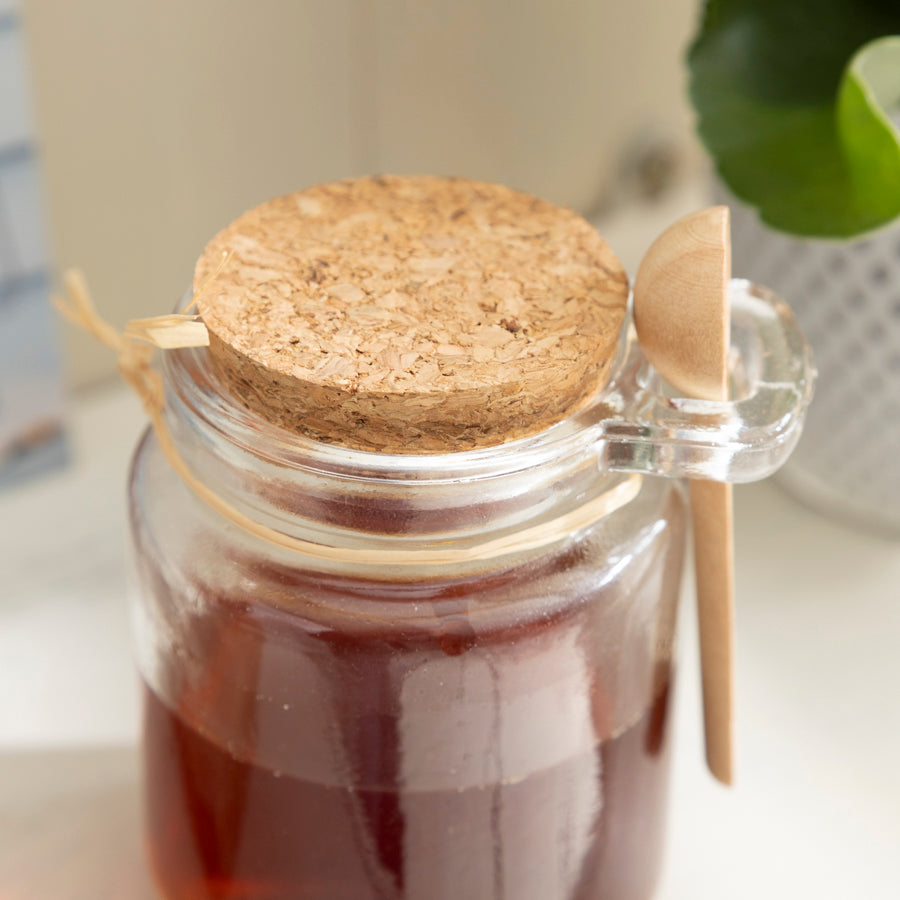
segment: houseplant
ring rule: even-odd
[[[820,376],[805,435],[781,481],[814,505],[893,536],[900,536],[900,129],[900,4],[890,0],[707,0],[698,32],[688,54],[691,99],[698,116],[698,131],[733,207],[734,272],[768,285],[789,300],[816,353]]]

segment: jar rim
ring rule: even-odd
[[[449,452],[402,454],[356,449],[321,441],[276,425],[240,402],[216,375],[205,347],[173,349],[162,356],[167,395],[166,412],[190,416],[196,428],[213,431],[242,450],[284,468],[305,470],[366,480],[426,483],[448,483],[498,477],[539,467],[577,455],[583,457],[598,440],[592,429],[610,413],[607,397],[614,394],[617,377],[631,357],[636,343],[629,310],[619,337],[608,380],[578,411],[540,432],[490,446]]]
[[[447,453],[401,454],[362,450],[327,443],[284,429],[245,407],[217,378],[205,349],[175,349],[164,354],[165,415],[181,430],[185,424],[206,441],[221,441],[271,467],[376,484],[456,485],[530,472],[550,476],[561,469],[592,464],[604,476],[631,472],[677,478],[699,478],[738,483],[768,477],[783,463],[797,442],[816,376],[810,348],[785,303],[769,290],[740,278],[730,283],[732,398],[721,402],[681,397],[650,367],[639,346],[629,303],[607,382],[575,414],[535,434],[490,446]]]

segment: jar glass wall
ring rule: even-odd
[[[668,720],[676,607],[684,542],[684,499],[678,481],[605,472],[582,442],[578,426],[480,451],[424,457],[392,457],[322,445],[284,432],[240,408],[216,382],[199,351],[166,354],[167,424],[185,461],[231,503],[258,521],[305,540],[348,551],[346,561],[322,560],[276,547],[208,509],[170,468],[151,433],[141,442],[132,469],[131,510],[139,588],[134,610],[139,665],[145,684],[146,817],[151,868],[166,900],[206,898],[471,898],[647,900],[652,892],[660,860],[670,738]],[[446,550],[484,547],[499,537],[531,533],[621,487],[637,478],[628,502],[556,539],[504,555],[448,561]],[[403,566],[353,557],[359,547],[416,553],[435,549],[437,562]]]

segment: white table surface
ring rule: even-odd
[[[897,900],[900,888],[900,545],[855,533],[805,510],[769,482],[736,489],[738,782],[732,790],[723,789],[708,776],[703,765],[696,647],[689,574],[682,609],[681,672],[677,689],[676,738],[667,861],[657,900],[727,900],[792,898]],[[0,496],[0,752],[55,747],[134,745],[138,726],[136,681],[130,658],[125,596],[127,563],[124,488],[129,453],[144,422],[137,403],[121,387],[84,396],[72,405],[73,462],[69,469]]]

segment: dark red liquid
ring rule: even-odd
[[[156,569],[147,572],[147,615],[155,620],[157,648],[146,668],[145,774],[148,855],[162,898],[172,900],[650,900],[660,864],[668,764],[669,656],[682,545],[664,529],[615,580],[597,578],[588,546],[574,545],[556,556],[495,573],[448,580],[382,582],[310,573],[242,559],[196,558],[203,580],[170,584]]]
[[[662,831],[667,763],[665,726],[668,691],[666,686],[643,717],[619,736],[602,742],[594,751],[515,781],[440,791],[357,790],[311,783],[237,759],[199,734],[148,690],[146,704],[146,761],[150,847],[155,876],[167,900],[370,900],[443,900],[648,900],[653,890]]]

